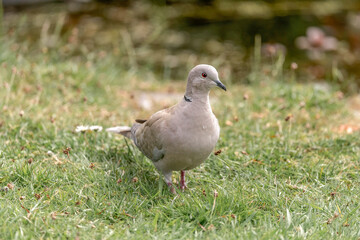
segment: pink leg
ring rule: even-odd
[[[170,189],[171,193],[175,194],[176,193],[175,189],[172,184],[172,178],[171,180],[172,172],[168,172],[170,173],[164,174],[166,184],[167,184]]]
[[[185,182],[185,171],[181,171],[181,172],[180,187],[183,192],[187,186]]]

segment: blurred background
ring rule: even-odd
[[[2,30],[5,40],[12,42],[9,46],[12,51],[24,53],[28,56],[42,54],[46,56],[51,55],[59,61],[65,61],[69,59],[85,62],[88,67],[111,55],[112,66],[131,71],[151,71],[160,79],[184,80],[187,70],[199,63],[210,63],[221,69],[222,77],[233,83],[249,83],[256,81],[258,72],[263,77],[276,75],[278,80],[308,82],[321,81],[339,85],[345,93],[357,93],[360,85],[360,0],[344,0],[316,1],[306,0],[290,1],[278,0],[256,1],[206,0],[165,0],[161,1],[101,0],[2,0]]]

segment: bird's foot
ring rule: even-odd
[[[171,193],[175,194],[176,192],[174,186],[173,188],[172,179],[172,172],[167,172],[169,173],[164,173],[165,181],[169,188],[171,192]]]
[[[186,191],[184,190],[188,188],[186,184],[187,183],[181,183],[180,181],[180,188],[182,192]]]
[[[169,187],[172,194],[176,194],[175,188],[173,187],[172,183],[167,183],[168,187]]]

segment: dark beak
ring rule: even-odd
[[[226,87],[225,86],[220,80],[216,80],[215,82],[217,86],[225,91],[227,91]]]

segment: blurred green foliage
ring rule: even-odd
[[[21,28],[17,33],[17,43],[27,45],[31,49],[35,46],[57,49],[59,45],[55,42],[68,42],[65,55],[77,55],[82,58],[92,48],[117,54],[126,53],[119,63],[131,68],[141,65],[145,66],[174,79],[180,78],[178,70],[192,65],[197,62],[207,62],[226,68],[236,81],[248,82],[246,77],[252,68],[254,39],[257,35],[261,36],[262,50],[260,62],[273,63],[281,54],[286,55],[284,65],[289,69],[292,62],[298,62],[298,79],[302,81],[324,80],[339,83],[345,91],[354,91],[354,83],[360,83],[360,71],[357,66],[360,62],[360,2],[355,0],[339,1],[224,1],[217,0],[207,1],[92,1],[86,2],[77,0],[36,6],[26,8],[10,6],[6,7],[4,22],[10,36],[13,30]],[[306,51],[298,49],[295,42],[298,37],[305,35],[309,26],[317,26],[327,34],[339,40],[336,51],[326,52],[318,59],[309,59]],[[340,80],[339,75],[345,76],[341,79],[350,79],[351,83]],[[20,16],[22,20],[20,24],[14,19]]]

